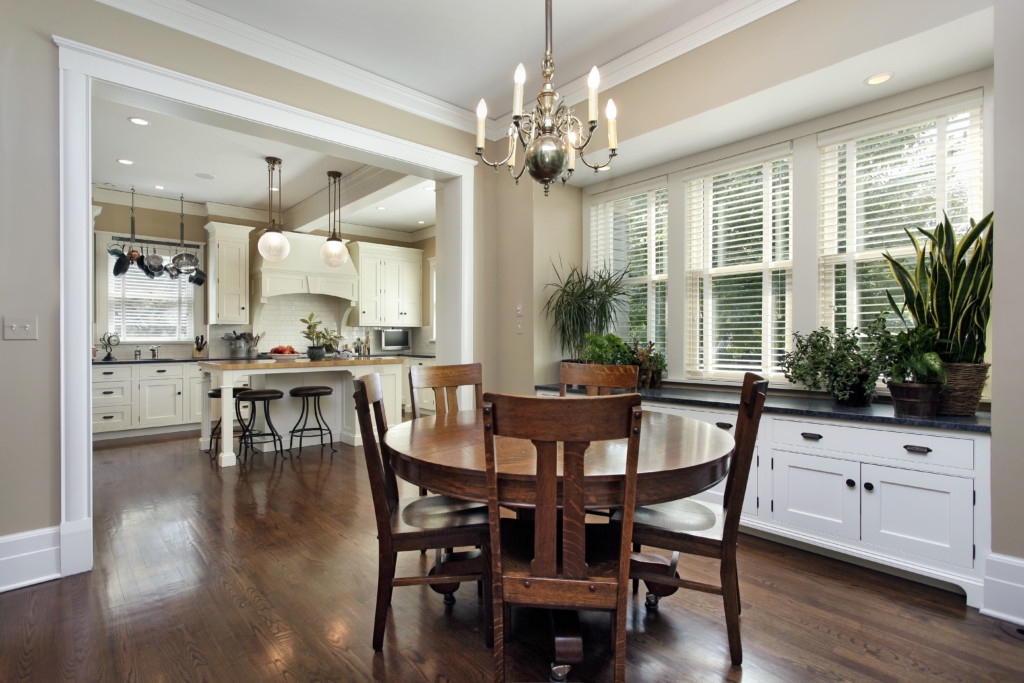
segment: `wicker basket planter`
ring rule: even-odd
[[[947,389],[941,393],[938,409],[938,415],[965,416],[974,415],[977,410],[983,388],[986,382],[990,365],[986,363],[945,363],[944,367],[947,377]]]

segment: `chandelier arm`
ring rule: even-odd
[[[596,172],[602,169],[610,167],[613,158],[618,155],[615,149],[609,151],[609,155],[607,161],[602,164],[598,164],[596,165],[591,163],[586,159],[582,150],[579,153],[578,158],[582,163]]]

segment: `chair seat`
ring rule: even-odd
[[[486,535],[488,527],[488,517],[486,505],[457,499],[441,495],[400,498],[391,522],[391,534],[422,539],[435,535],[449,537],[454,528],[463,529],[470,533]]]
[[[289,394],[292,397],[301,397],[305,396],[309,397],[320,396],[327,396],[333,394],[333,388],[326,386],[304,386],[290,389]]]
[[[250,389],[236,394],[236,398],[240,400],[268,400],[279,399],[283,397],[283,392],[275,389]]]
[[[722,541],[725,519],[724,510],[692,499],[683,499],[665,503],[635,508],[633,539],[634,543],[649,545],[658,545],[654,543],[648,543],[644,539],[652,536],[668,534],[678,538],[689,537],[711,541]],[[616,512],[612,519],[621,518],[621,512]]]

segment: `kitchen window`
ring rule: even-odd
[[[886,296],[886,290],[900,291],[882,254],[886,252],[912,266],[914,251],[906,235],[907,230],[920,241],[927,241],[918,228],[933,229],[945,210],[959,236],[969,228],[969,219],[982,217],[983,145],[981,93],[970,93],[864,124],[819,134],[819,323],[834,328],[865,325],[880,312],[897,323]]]
[[[779,156],[756,161],[732,162],[688,179],[686,185],[686,374],[693,379],[738,377],[746,371],[778,375],[790,332],[792,266],[791,241],[791,182],[792,158],[789,153]]]
[[[107,331],[117,334],[123,343],[190,342],[194,340],[197,318],[200,314],[205,287],[197,287],[189,282],[186,275],[173,280],[165,274],[152,279],[148,278],[137,265],[132,265],[124,275],[114,277],[113,272],[115,258],[106,252],[107,245],[123,236],[96,232],[97,259],[96,298],[97,335]],[[166,264],[180,251],[176,243],[138,246],[145,256],[153,253],[161,255]],[[198,255],[202,264],[203,255],[201,246]]]
[[[659,350],[665,350],[667,320],[666,301],[668,274],[667,259],[668,191],[662,178],[661,186],[638,192],[634,187],[627,195],[593,204],[590,210],[590,250],[589,267],[591,271],[607,267],[615,272],[625,269],[624,283],[628,296],[628,305],[625,312],[615,321],[613,332],[625,340],[654,341]]]

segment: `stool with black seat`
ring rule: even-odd
[[[239,439],[240,464],[245,465],[249,450],[255,451],[255,445],[265,443],[274,443],[275,457],[279,452],[284,459],[283,437],[277,431],[270,418],[269,409],[269,402],[283,398],[283,392],[275,389],[250,389],[237,393],[235,406],[237,418],[242,429]],[[255,405],[258,401],[262,403],[265,421],[264,431],[257,431],[255,426],[256,412]],[[243,420],[240,407],[243,401],[248,401],[250,405],[250,414],[247,422]]]
[[[218,418],[217,422],[213,425],[210,435],[210,447],[207,452],[211,461],[215,459],[217,452],[216,445],[219,445],[221,437],[221,426],[222,418]],[[221,388],[210,389],[207,394],[211,400],[218,400],[222,397]],[[235,399],[237,404],[237,395],[244,390],[244,387],[233,387],[232,394]]]
[[[333,445],[333,435],[321,411],[320,404],[320,396],[331,396],[334,390],[328,386],[304,386],[292,388],[289,392],[289,396],[302,399],[302,406],[299,418],[290,432],[289,447],[290,453],[296,434],[299,438],[299,455],[301,455],[303,438],[310,432],[319,436],[321,448],[325,445],[323,439],[325,432],[332,452],[337,452]],[[313,416],[316,422],[316,426],[307,426],[309,416]],[[310,406],[310,399],[312,399],[312,410]]]

